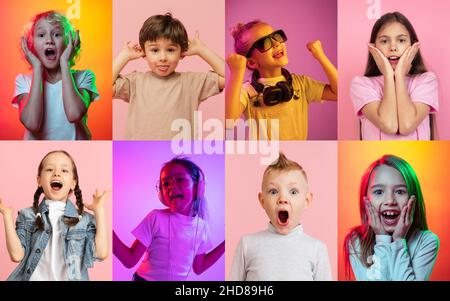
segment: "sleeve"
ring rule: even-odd
[[[350,93],[356,114],[360,117],[362,116],[362,108],[370,102],[379,101],[381,100],[381,96],[369,78],[363,76],[359,76],[354,78],[351,82],[350,89]]]
[[[100,96],[96,86],[96,78],[94,73],[90,70],[83,70],[85,71],[77,72],[77,76],[76,80],[78,89],[85,89],[91,92],[91,97],[90,102],[97,100]]]
[[[25,251],[25,254],[27,254],[29,250],[27,249],[29,245],[27,241],[27,225],[30,226],[29,223],[27,223],[25,219],[25,215],[20,210],[17,218],[16,221],[16,232],[20,240],[21,244]]]
[[[230,273],[229,280],[234,281],[245,281],[246,279],[245,261],[244,246],[243,238],[241,238],[236,249],[233,259]]]
[[[15,82],[15,88],[13,97],[11,103],[13,107],[17,108],[19,107],[18,96],[19,96],[26,93],[30,93],[31,85],[31,79],[23,74],[20,74],[16,77]]]
[[[126,75],[119,75],[115,82],[114,83],[114,92],[113,97],[116,98],[124,100],[126,102],[130,102],[131,96],[134,92],[135,94],[136,78],[137,72],[135,71],[131,73]]]
[[[420,102],[426,104],[430,106],[430,112],[435,112],[439,111],[438,81],[436,75],[431,72],[427,72],[417,77],[416,82],[410,94],[410,97],[413,102]]]
[[[88,268],[92,268],[94,263],[94,261],[100,261],[100,260],[96,258],[95,240],[96,230],[96,223],[95,218],[91,215],[89,215],[89,221],[87,225],[86,232],[86,240],[83,258],[84,265]]]
[[[330,263],[329,259],[328,252],[326,245],[322,243],[318,244],[317,255],[318,256],[316,264],[314,268],[314,280],[319,281],[333,281],[332,276]]]
[[[199,103],[214,95],[220,93],[219,86],[219,77],[217,73],[212,71],[204,73],[199,73],[189,72],[190,76],[192,77],[190,81],[191,87],[198,95]]]
[[[132,233],[136,238],[138,240],[147,248],[151,245],[153,235],[153,231],[152,231],[155,221],[155,211],[152,211],[144,218],[132,232]]]
[[[210,234],[209,227],[207,223],[205,223],[201,235],[200,244],[197,251],[197,255],[202,254],[204,254],[211,250],[214,247],[210,238]]]
[[[323,102],[322,98],[324,87],[325,89],[326,84],[319,81],[313,79],[307,76],[302,76],[302,81],[303,81],[302,85],[304,86],[304,94],[308,103],[315,102]]]
[[[416,251],[412,259],[404,239],[395,241],[391,243],[390,248],[392,256],[390,266],[391,268],[392,280],[401,281],[424,280],[428,280],[433,269],[439,247],[439,240],[436,235],[426,230],[423,235],[423,239],[420,240],[416,248]]]

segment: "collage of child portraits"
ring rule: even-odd
[[[450,214],[450,183],[450,87],[450,41],[445,38],[445,28],[450,28],[450,2],[443,0],[96,0],[0,1],[0,26],[2,33],[0,112],[0,281],[160,281],[185,282],[278,281],[450,281],[450,232],[447,228]]]

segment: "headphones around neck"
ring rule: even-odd
[[[294,91],[292,83],[292,77],[288,70],[281,68],[282,74],[286,79],[286,81],[277,82],[275,86],[265,86],[261,83],[258,82],[260,75],[258,70],[253,71],[251,84],[258,94],[258,97],[261,93],[263,97],[263,102],[265,106],[273,106],[280,103],[290,101],[293,96],[296,101],[300,98],[294,94]],[[262,105],[257,101],[253,103],[256,107]]]
[[[199,214],[201,201],[202,202],[205,198],[205,192],[206,180],[205,176],[203,172],[200,168],[198,168],[199,174],[199,179],[196,181],[197,191],[195,199],[193,203],[192,210],[192,216],[195,216]],[[160,201],[164,206],[169,207],[170,207],[170,204],[165,201],[162,190],[162,185],[159,179],[157,186],[158,193],[158,197]]]

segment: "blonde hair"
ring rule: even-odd
[[[63,29],[64,35],[64,42],[67,47],[69,40],[69,35],[71,35],[73,43],[74,43],[76,35],[76,31],[75,29],[66,16],[54,10],[50,10],[36,15],[31,19],[30,23],[26,24],[24,35],[27,39],[27,45],[28,49],[36,55],[36,52],[34,46],[34,41],[33,37],[36,26],[39,20],[44,19],[51,24],[60,24]],[[70,67],[74,66],[76,61],[80,55],[81,47],[81,40],[79,40],[78,44],[74,46],[73,52],[69,62]]]
[[[266,168],[264,174],[263,178],[264,177],[269,173],[273,171],[290,171],[297,170],[301,172],[304,177],[306,182],[308,181],[306,173],[302,166],[296,162],[288,159],[284,154],[284,153],[280,152],[277,160],[271,164]]]
[[[235,51],[238,54],[245,56],[250,46],[247,41],[243,39],[243,34],[248,31],[255,26],[261,24],[268,24],[264,22],[259,20],[253,20],[253,21],[246,23],[239,23],[234,26],[231,30],[231,34],[233,37],[235,41],[234,45]]]

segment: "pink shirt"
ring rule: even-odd
[[[376,101],[381,101],[383,94],[384,80],[383,76],[372,77],[358,76],[352,80],[350,89],[351,91],[351,96],[357,116],[361,119],[361,135],[363,140],[430,140],[430,116],[426,117],[410,135],[402,135],[398,134],[394,135],[385,134],[365,117],[361,109],[367,104]],[[436,75],[430,71],[425,73],[407,77],[407,86],[410,97],[413,102],[420,102],[430,106],[430,113],[434,113],[439,110],[438,91],[438,83]]]

